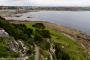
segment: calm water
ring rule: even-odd
[[[42,11],[38,12],[31,12],[22,14],[22,16],[20,17],[14,17],[11,19],[24,20],[42,20],[51,22],[61,25],[73,28],[77,29],[81,31],[90,35],[90,11]],[[28,17],[33,17],[31,18],[26,18]],[[18,15],[20,15],[19,13]]]

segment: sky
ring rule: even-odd
[[[90,6],[90,0],[0,0],[0,5],[5,6]]]

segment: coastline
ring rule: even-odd
[[[82,32],[75,29],[72,29],[72,28],[59,25],[49,22],[45,21],[31,21],[33,20],[29,21],[25,20],[26,21],[14,20],[7,20],[11,23],[18,24],[22,24],[35,23],[43,23],[46,27],[47,28],[54,30],[57,32],[62,33],[66,36],[74,40],[75,42],[75,40],[80,43],[80,44],[90,55],[90,36],[83,33]]]
[[[23,9],[25,10],[12,9],[0,9],[0,16],[5,17],[12,17],[16,15],[17,14],[21,14],[29,12],[36,12],[41,10],[27,10]]]

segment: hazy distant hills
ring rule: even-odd
[[[71,11],[77,11],[81,10],[86,11],[84,10],[89,11],[90,9],[90,7],[31,7],[31,9],[42,10],[58,10]]]
[[[88,7],[47,7],[43,6],[45,7],[35,6],[0,6],[0,9],[18,9],[18,8],[22,9],[26,9],[30,10],[28,9],[33,10],[58,10],[71,11],[82,11],[80,10],[85,11],[89,11],[90,9],[89,5]]]

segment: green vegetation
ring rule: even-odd
[[[0,37],[0,57],[9,58],[14,57],[12,58],[19,57],[19,54],[14,52],[8,48],[8,45],[7,47],[8,43],[7,45],[8,41],[11,39],[9,38],[4,38]]]
[[[85,51],[80,44],[80,43],[75,40],[73,40],[64,35],[61,31],[61,33],[51,29],[47,28],[45,29],[48,30],[49,30],[51,35],[51,39],[53,43],[54,43],[56,47],[58,47],[57,51],[55,52],[59,54],[55,54],[58,55],[56,57],[61,60],[88,60],[90,59],[90,55],[89,57],[88,53],[84,52]],[[29,28],[36,29],[34,28],[33,28],[31,24],[35,24],[33,23],[29,23],[25,25]],[[46,53],[47,56],[47,54],[45,50],[44,49],[43,52],[44,56]],[[65,58],[66,57],[66,59],[62,59]],[[43,45],[42,43],[41,45]],[[45,53],[44,55],[44,51]],[[68,58],[69,59],[67,59],[67,58]]]
[[[90,59],[90,57],[86,52],[85,54],[84,50],[79,43],[65,36],[61,33],[59,33],[53,30],[49,30],[51,31],[52,39],[54,43],[58,44],[59,47],[57,48],[59,48],[63,51],[67,53],[70,57],[71,60],[86,60]]]
[[[49,58],[47,59],[50,60],[50,53],[51,53],[54,60],[57,60],[55,59],[60,60],[89,60],[90,58],[88,57],[90,57],[84,50],[79,43],[75,41],[70,38],[69,38],[62,33],[63,32],[58,32],[54,30],[48,28],[44,28],[46,27],[41,23],[34,23],[30,24],[32,23],[24,24],[12,24],[5,20],[6,19],[0,18],[0,27],[4,29],[5,29],[6,32],[10,34],[9,35],[15,38],[15,40],[19,40],[19,39],[23,41],[24,41],[25,45],[26,45],[30,48],[29,49],[26,54],[27,55],[28,55],[30,60],[34,60],[35,56],[35,52],[34,49],[36,44],[40,49],[40,55],[41,59],[45,58]],[[9,45],[5,44],[5,42],[2,42],[7,40],[8,43],[8,41],[9,40],[5,39],[6,40],[0,39],[0,57],[4,57],[5,54],[5,57],[18,57],[19,54],[17,55],[18,54],[9,49],[8,48],[7,46]],[[52,43],[54,45],[52,45],[55,50],[55,51],[53,54],[50,50],[51,46]],[[6,52],[6,53],[3,52],[7,51]]]

